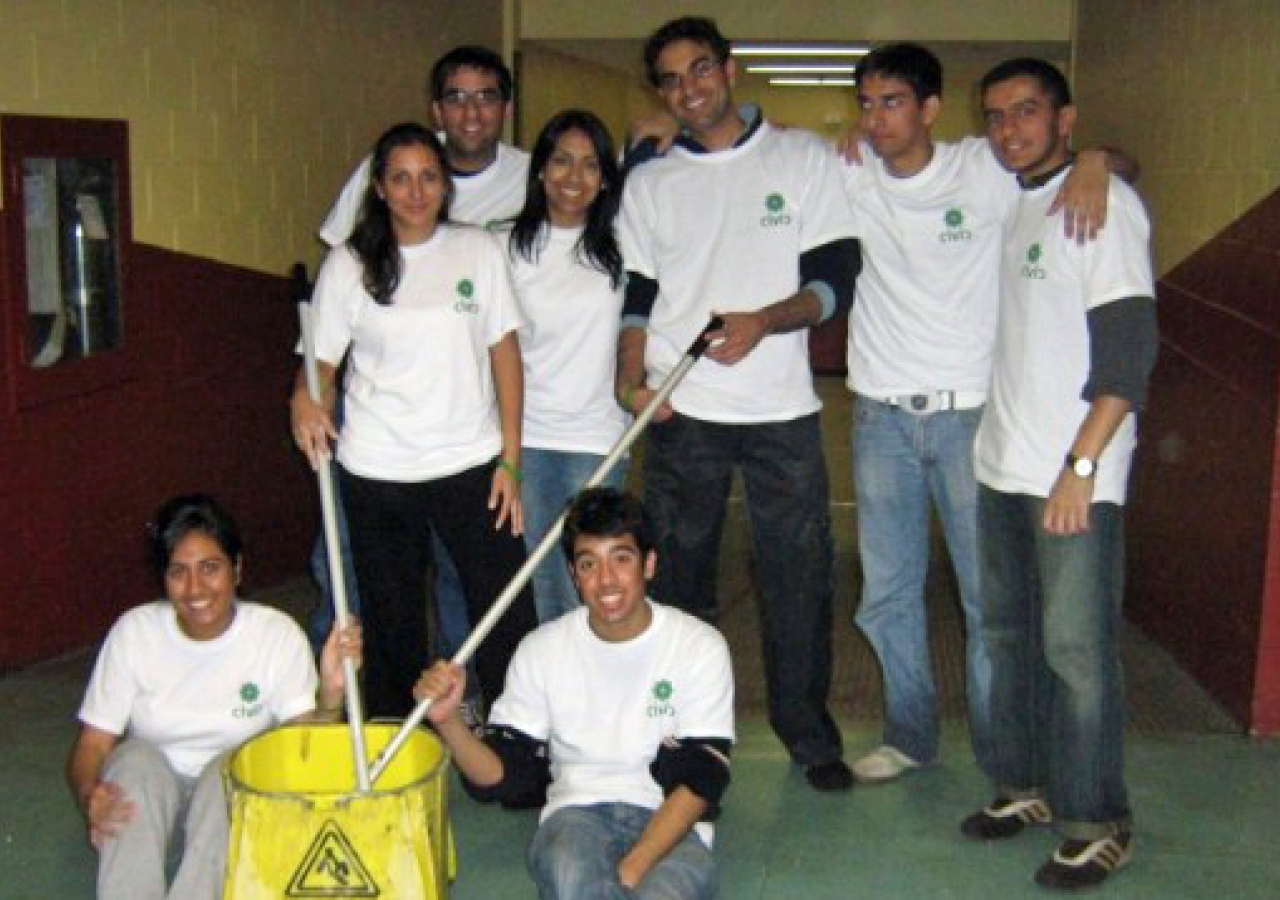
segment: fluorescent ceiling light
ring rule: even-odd
[[[738,56],[799,56],[822,57],[864,56],[869,52],[869,48],[850,45],[835,45],[809,44],[805,45],[785,44],[741,44],[732,46],[732,54]]]
[[[768,79],[769,84],[779,86],[805,86],[828,87],[839,87],[852,86],[856,83],[853,78],[831,77],[777,77]]]
[[[798,63],[794,64],[779,64],[767,65],[749,64],[744,67],[747,72],[759,74],[776,74],[780,75],[795,74],[852,74],[855,70],[855,64],[819,64]]]

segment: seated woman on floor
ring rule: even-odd
[[[79,714],[81,727],[68,762],[67,775],[73,794],[86,819],[89,839],[99,853],[98,900],[221,899],[229,828],[222,779],[222,758],[243,742],[280,723],[303,720],[330,721],[340,718],[344,695],[343,657],[360,660],[361,632],[356,623],[332,633],[322,652],[319,678],[305,634],[285,613],[236,598],[242,570],[242,539],[236,522],[207,495],[192,495],[173,498],[158,510],[150,536],[152,559],[166,598],[129,609],[113,626],[101,650]],[[183,853],[171,886],[166,887],[166,864],[181,835]]]

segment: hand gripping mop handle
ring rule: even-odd
[[[317,471],[330,582],[338,628],[345,627],[350,619],[337,523],[332,464],[325,459]],[[363,729],[363,711],[355,661],[345,657],[342,661],[345,686],[345,695],[356,776],[359,789],[363,792],[369,791],[371,787]],[[305,363],[305,374],[309,394],[313,402],[320,404],[322,400],[313,336],[310,304],[299,302],[299,316]]]
[[[599,485],[643,431],[660,406],[665,403],[688,371],[704,353],[710,343],[706,333],[722,328],[723,320],[716,315],[692,344],[650,400],[583,486],[587,488]],[[566,514],[562,513],[471,633],[452,659],[453,664],[464,666],[532,576],[535,569],[558,544],[563,530]],[[418,704],[401,728],[383,750],[371,768],[368,780],[375,782],[415,728],[421,723],[432,703],[429,698]]]

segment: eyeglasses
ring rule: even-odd
[[[722,66],[722,62],[709,57],[700,57],[689,66],[686,76],[675,72],[664,72],[659,75],[657,87],[660,92],[669,93],[682,88],[686,80],[699,81],[712,77]]]
[[[448,107],[459,109],[472,105],[482,109],[489,109],[499,106],[504,102],[500,90],[493,88],[485,88],[473,91],[466,91],[459,89],[450,89],[445,91],[441,98],[441,102]]]

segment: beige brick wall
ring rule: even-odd
[[[395,121],[425,117],[425,76],[432,61],[448,47],[465,42],[500,47],[502,0],[130,0],[0,0],[0,112],[129,120],[135,239],[148,243],[264,271],[283,273],[295,259],[315,263],[320,248],[313,234],[344,177],[382,129]]]
[[[1139,186],[1152,211],[1157,271],[1165,273],[1280,184],[1280,4],[1272,0],[1079,0],[1075,90],[1080,113],[1077,144],[1104,143],[1119,145],[1137,156],[1144,167]]]

